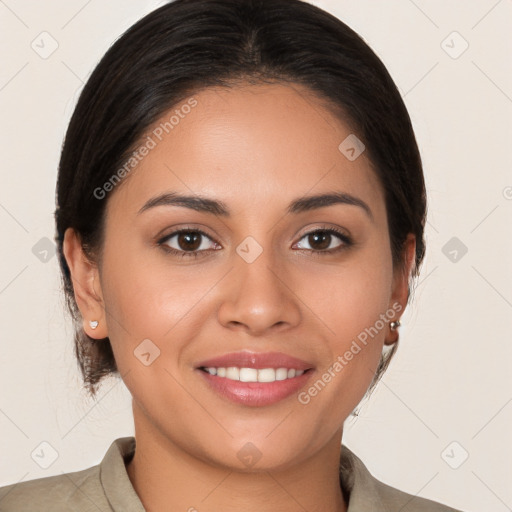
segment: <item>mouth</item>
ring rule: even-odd
[[[201,362],[196,365],[196,369],[206,384],[209,391],[232,403],[255,407],[260,407],[274,404],[289,397],[306,385],[314,371],[313,365],[305,361],[282,353],[273,352],[263,353],[254,353],[245,351],[228,354]]]

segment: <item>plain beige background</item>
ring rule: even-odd
[[[404,315],[399,350],[385,377],[369,400],[363,402],[358,418],[346,421],[344,442],[359,455],[377,478],[404,491],[437,500],[466,511],[502,512],[512,509],[512,446],[510,436],[512,421],[512,241],[512,73],[510,69],[512,0],[474,0],[465,2],[413,0],[317,0],[312,2],[336,15],[363,36],[388,67],[408,106],[423,156],[429,201],[427,253],[413,301]],[[73,353],[71,325],[64,308],[56,257],[48,240],[53,238],[54,190],[59,153],[66,126],[83,83],[110,44],[136,20],[163,3],[155,1],[89,0],[4,0],[0,2],[0,105],[1,111],[0,266],[0,485],[83,469],[99,462],[114,438],[133,434],[129,394],[120,379],[106,380],[95,402],[83,392]]]

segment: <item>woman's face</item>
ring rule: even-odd
[[[364,395],[375,373],[389,329],[388,322],[401,316],[407,300],[407,278],[393,270],[384,195],[364,151],[354,144],[350,128],[334,117],[304,87],[279,85],[249,85],[232,89],[209,88],[176,106],[150,129],[140,145],[147,144],[136,167],[107,198],[105,240],[96,288],[104,308],[98,329],[88,334],[109,336],[119,371],[133,396],[136,427],[145,434],[158,436],[193,456],[216,465],[242,469],[250,465],[245,457],[259,458],[256,467],[269,469],[298,463],[340,438],[343,422]],[[302,361],[307,373],[272,383],[237,383],[227,377],[210,375],[198,367],[205,360],[243,351],[254,353],[279,352]],[[345,194],[356,199],[350,202],[307,202],[307,198],[325,194]],[[171,204],[170,195],[207,199],[204,207],[191,208],[191,201]],[[297,368],[297,364],[271,358],[259,364],[260,369],[278,367]],[[214,365],[254,367],[250,361]],[[258,375],[254,370],[242,372],[249,380]],[[227,384],[224,395],[215,384]],[[271,370],[258,373],[273,379]],[[189,232],[170,236],[182,228]]]

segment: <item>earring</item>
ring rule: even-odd
[[[89,326],[90,324],[91,329],[93,329],[93,330],[97,328],[99,322],[95,320],[91,321],[89,321]]]
[[[390,329],[393,331],[395,331],[401,324],[400,320],[398,320],[390,322]]]

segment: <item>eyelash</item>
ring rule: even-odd
[[[196,228],[192,229],[188,228],[183,228],[169,234],[157,241],[157,244],[162,247],[162,249],[169,253],[182,258],[192,257],[197,258],[204,253],[210,251],[205,250],[197,251],[184,251],[175,249],[165,244],[167,242],[173,237],[182,233],[194,233],[199,234],[211,240],[211,238],[208,234],[201,230]],[[331,255],[345,250],[354,244],[351,238],[335,228],[321,228],[305,233],[300,240],[312,234],[321,233],[335,235],[344,243],[335,249],[326,250],[302,249],[310,252],[316,255]]]

